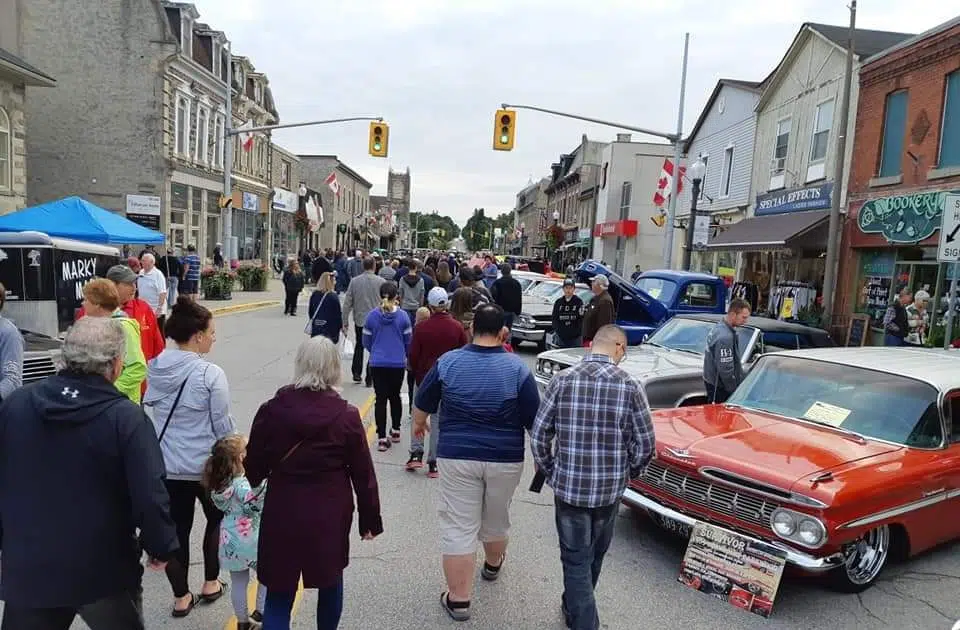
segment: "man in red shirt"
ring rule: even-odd
[[[427,301],[431,314],[430,318],[417,325],[414,330],[409,353],[409,364],[414,377],[415,384],[419,386],[438,359],[445,353],[465,346],[468,342],[467,334],[462,324],[448,313],[449,297],[445,289],[441,287],[434,287],[428,292]],[[415,436],[411,424],[411,437],[410,458],[405,466],[408,471],[413,471],[423,467],[424,446],[423,438]],[[437,451],[438,432],[434,427],[430,432],[430,444],[428,464],[428,476],[434,478],[438,476],[437,463]]]
[[[140,327],[141,344],[145,359],[148,363],[164,349],[166,344],[158,324],[154,310],[144,301],[136,297],[136,284],[138,276],[130,267],[121,264],[112,266],[106,273],[106,278],[115,284],[120,298],[121,308],[129,317],[137,321]],[[82,307],[77,314],[77,320],[86,314]],[[146,380],[141,387],[144,394],[146,387]]]

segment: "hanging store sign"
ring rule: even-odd
[[[860,209],[857,218],[859,230],[866,234],[879,234],[892,243],[913,244],[927,239],[939,230],[942,219],[945,198],[951,191],[934,191],[905,195],[900,195],[867,200]]]
[[[243,192],[242,195],[242,209],[246,211],[255,212],[259,211],[259,197],[255,193]]]
[[[757,195],[754,216],[763,216],[793,212],[826,209],[831,207],[831,198],[834,186],[833,182],[826,182],[821,184],[785,191],[781,190]]]
[[[273,209],[290,213],[294,213],[298,210],[299,198],[295,193],[281,188],[274,188],[274,192],[272,204]]]
[[[125,208],[127,218],[135,223],[153,230],[160,231],[161,200],[160,196],[140,195],[127,194]]]
[[[624,220],[620,221],[609,221],[595,225],[593,234],[597,237],[633,237],[637,235],[638,231],[638,221],[634,220]]]

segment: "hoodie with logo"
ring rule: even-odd
[[[362,340],[363,346],[370,354],[369,365],[373,367],[405,368],[407,364],[407,354],[411,342],[413,329],[409,316],[403,310],[385,311],[381,308],[375,308],[367,317],[363,330]]]
[[[143,410],[101,376],[63,372],[13,392],[0,406],[0,549],[3,575],[0,596],[9,605],[28,608],[75,607],[138,588],[142,579],[141,548],[151,557],[166,561],[178,547],[176,528],[169,515],[169,499],[164,483],[164,465],[155,433]]]

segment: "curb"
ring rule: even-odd
[[[236,313],[256,310],[273,307],[281,305],[281,301],[277,300],[271,300],[269,301],[261,301],[244,303],[214,308],[210,309],[213,315],[220,315]]]

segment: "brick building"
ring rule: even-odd
[[[860,70],[859,102],[854,137],[854,156],[848,183],[848,213],[843,235],[835,322],[844,323],[855,313],[871,316],[873,344],[884,342],[880,328],[884,310],[901,289],[926,290],[933,298],[929,311],[934,328],[943,318],[952,267],[937,262],[937,246],[946,193],[960,193],[960,16],[867,59]]]

